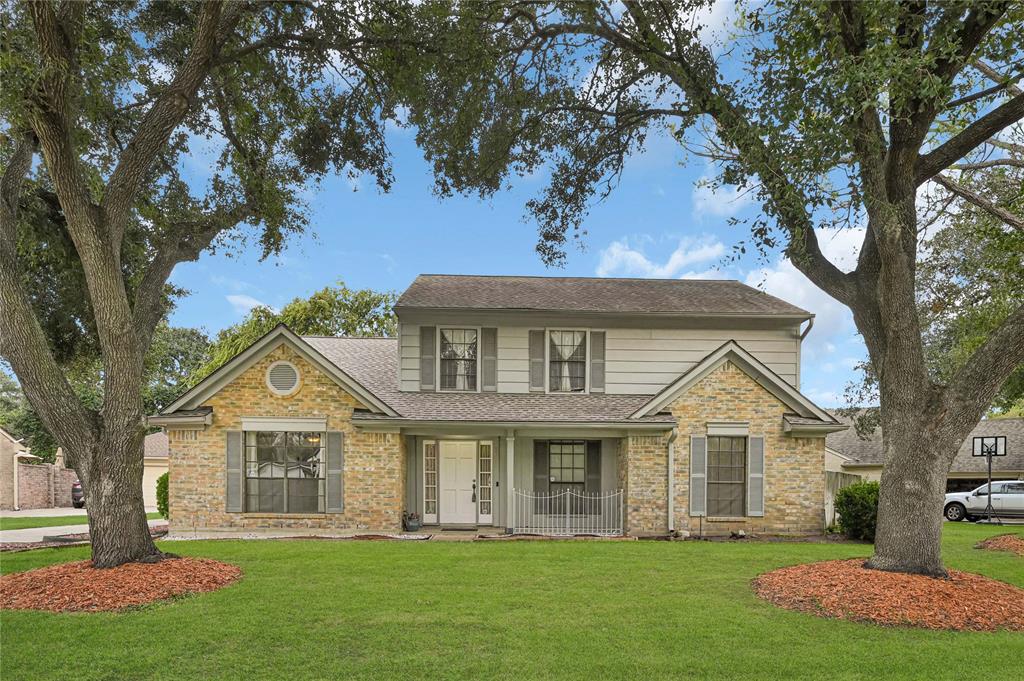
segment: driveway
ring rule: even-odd
[[[5,510],[0,510],[0,517],[41,517],[80,516],[84,518],[87,512],[86,509],[78,509],[71,507],[61,507],[59,508],[25,509],[17,511]],[[157,511],[156,507],[147,507],[146,508],[147,513]]]
[[[88,532],[88,526],[83,519],[83,523],[55,526],[0,531],[0,544],[13,543],[32,543],[44,541],[44,537]],[[155,519],[147,521],[150,527],[157,525],[166,525],[167,521],[163,519]]]

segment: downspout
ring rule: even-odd
[[[814,318],[812,315],[808,320],[808,324],[805,330],[800,334],[797,349],[796,380],[796,389],[800,391],[801,381],[802,353],[802,344],[804,340],[810,332],[814,325]]]
[[[674,520],[674,442],[678,436],[678,427],[673,427],[668,440],[667,491],[668,532],[670,535],[675,533]]]
[[[808,325],[805,330],[801,334],[799,338],[801,342],[804,340],[814,326],[814,318],[813,316],[808,319]]]

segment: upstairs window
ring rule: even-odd
[[[478,348],[477,330],[473,329],[464,329],[442,328],[440,332],[440,389],[444,391],[477,391],[477,370]]]
[[[586,388],[587,335],[585,331],[566,331],[552,330],[549,335],[549,392],[585,392]]]

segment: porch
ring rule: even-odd
[[[406,513],[415,513],[426,531],[499,528],[511,534],[618,536],[626,530],[621,456],[624,434],[596,428],[583,430],[485,433],[430,433],[407,435]]]

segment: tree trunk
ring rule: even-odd
[[[158,560],[162,555],[155,545],[150,535],[144,506],[142,486],[144,460],[141,435],[125,445],[107,442],[102,451],[94,451],[87,454],[88,463],[82,462],[77,469],[84,489],[89,522],[92,559],[94,567],[105,568],[142,560]]]
[[[883,425],[885,457],[881,480],[874,553],[865,566],[881,570],[919,574],[937,577],[948,577],[941,558],[941,538],[943,522],[943,504],[949,465],[959,446],[959,441],[951,447],[928,436],[925,421],[916,419],[910,422]]]

